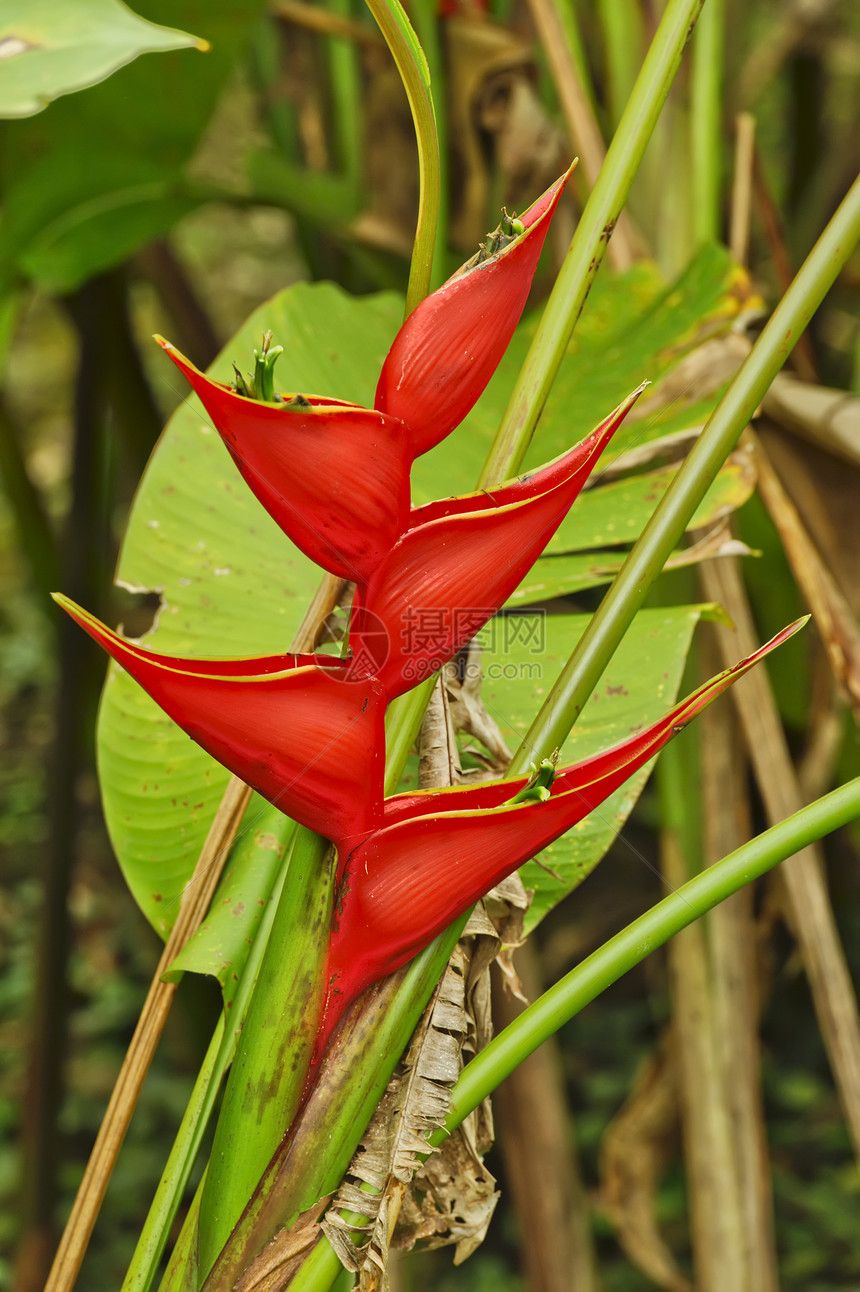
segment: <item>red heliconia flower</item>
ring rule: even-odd
[[[167,341],[156,338],[196,391],[247,484],[271,516],[299,548],[324,569],[348,581],[364,582],[407,525],[410,507],[409,474],[415,454],[410,430],[394,418],[353,404],[315,396],[306,397],[298,407],[246,398],[225,384],[208,378]]]
[[[550,219],[571,171],[567,172],[519,220],[507,223],[523,231],[488,236],[500,248],[476,265],[471,262],[417,308],[402,327],[383,366],[374,410],[337,400],[306,394],[267,401],[238,393],[234,387],[207,377],[161,336],[156,338],[196,391],[247,484],[278,525],[310,558],[335,575],[362,584],[409,524],[409,475],[414,458],[432,447],[460,422],[483,390],[510,340],[524,307]]]
[[[397,969],[507,875],[589,814],[701,711],[764,656],[798,630],[805,620],[798,620],[745,660],[707,682],[653,725],[607,751],[557,772],[546,801],[510,802],[528,783],[528,777],[511,778],[479,785],[396,796],[386,801],[383,826],[355,848],[347,861],[338,898],[328,960],[329,995],[323,1027],[317,1046],[318,1055],[346,1006],[368,986]]]
[[[380,821],[385,749],[384,722],[385,694],[375,678],[358,676],[346,661],[319,655],[280,655],[249,659],[182,659],[156,654],[122,638],[64,596],[55,593],[56,602],[133,677],[152,698],[194,741],[287,815],[334,841],[342,857]]]
[[[523,311],[550,222],[563,191],[573,171],[573,165],[519,219],[525,232],[512,241],[504,235],[488,235],[485,258],[474,257],[417,307],[402,326],[382,367],[374,407],[410,425],[420,455],[444,439],[464,418],[484,390],[510,342]]]
[[[455,654],[504,603],[552,537],[592,471],[598,457],[645,386],[640,386],[581,443],[540,469],[491,489],[460,497],[437,501],[411,511],[409,527],[364,585],[357,588],[351,620],[350,643],[356,665],[378,675],[390,699],[416,686]]]

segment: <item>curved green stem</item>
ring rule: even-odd
[[[563,743],[612,655],[690,519],[764,395],[860,237],[860,182],[857,178],[767,324],[735,380],[715,410],[601,604],[513,759],[510,774],[523,773],[535,757],[543,757]]]
[[[449,202],[449,172],[447,110],[444,87],[445,73],[438,6],[435,0],[413,0],[411,7],[412,19],[430,71],[430,83],[443,87],[443,91],[433,101],[439,158],[438,177],[438,204],[434,252],[430,281],[430,290],[437,290],[456,266],[448,266],[451,258],[448,248]]]
[[[545,1040],[611,984],[682,929],[734,893],[804,847],[860,816],[860,778],[856,778],[770,829],[699,874],[614,936],[539,998],[467,1065],[454,1088],[451,1107],[443,1129],[430,1136],[429,1143],[437,1147],[492,1090]]]
[[[396,64],[410,104],[418,144],[420,182],[419,211],[406,298],[406,317],[410,314],[430,291],[440,196],[440,160],[436,121],[430,83],[430,73],[424,53],[399,0],[367,0],[367,4],[388,45]]]
[[[615,225],[678,68],[686,43],[705,0],[669,0],[595,185],[591,193],[515,387],[482,474],[481,485],[491,485],[516,472],[520,466]]]
[[[860,816],[860,777],[798,812],[702,872],[606,942],[532,1004],[465,1067],[453,1090],[450,1110],[443,1126],[427,1138],[430,1145],[437,1148],[499,1083],[565,1023],[615,981],[700,916],[802,848]],[[315,1247],[290,1284],[291,1292],[328,1292],[341,1267],[333,1250],[324,1239]]]

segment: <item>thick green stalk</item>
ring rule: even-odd
[[[395,793],[408,757],[417,737],[436,679],[435,675],[412,690],[396,698],[390,705],[386,714],[386,767],[384,789],[386,796]]]
[[[609,237],[626,200],[633,179],[677,71],[687,40],[705,0],[669,0],[594,188],[591,193],[506,410],[499,431],[482,473],[481,485],[491,485],[518,471],[603,256]]]
[[[211,1267],[257,1185],[264,1166],[269,1161],[297,1112],[313,1050],[324,998],[324,966],[334,895],[335,852],[326,840],[303,827],[299,827],[286,878],[224,1096],[201,1202],[198,1238],[199,1267],[204,1274]]]
[[[420,184],[418,217],[406,299],[406,316],[429,294],[431,281],[440,198],[440,166],[438,136],[427,61],[399,0],[365,0],[388,45],[396,64],[410,104],[418,147]]]
[[[206,1179],[205,1172],[190,1204],[172,1252],[163,1278],[159,1286],[159,1292],[196,1292],[198,1285],[197,1244],[197,1226],[199,1218],[200,1203]]]
[[[856,779],[772,828],[702,872],[606,942],[532,1004],[465,1067],[453,1090],[451,1106],[443,1127],[427,1137],[430,1145],[437,1148],[511,1072],[581,1009],[680,930],[808,844],[860,816],[860,778]],[[329,1243],[321,1240],[290,1284],[290,1292],[328,1292],[342,1267]]]
[[[858,178],[834,215],[764,329],[738,375],[715,410],[582,637],[513,760],[510,774],[526,771],[530,762],[561,746],[612,655],[690,519],[764,395],[860,237],[860,182]]]
[[[693,36],[692,53],[690,140],[690,189],[692,210],[693,234],[696,245],[719,242],[721,231],[722,131],[722,100],[725,14],[725,0],[708,0]]]
[[[284,857],[243,968],[229,1013],[230,1027],[225,1033],[223,1015],[217,1026],[186,1109],[122,1287],[122,1292],[148,1292],[153,1285],[161,1258],[216,1102],[223,1078],[233,1060],[279,904],[296,839],[295,827],[284,851]]]
[[[852,821],[860,815],[860,778],[856,778],[770,829],[700,873],[617,934],[565,976],[496,1037],[464,1070],[455,1087],[445,1128],[429,1137],[430,1144],[436,1146],[521,1062],[589,1002],[683,928],[805,846]]]
[[[259,1187],[204,1285],[204,1292],[230,1292],[241,1272],[281,1227],[289,1227],[300,1213],[337,1187],[354,1154],[357,1142],[377,1105],[468,918],[464,916],[393,978],[378,984],[350,1009],[322,1063],[322,1068],[302,1112],[267,1169]]]

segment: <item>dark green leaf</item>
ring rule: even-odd
[[[187,169],[247,33],[262,7],[262,0],[220,0],[216,6],[200,0],[136,0],[146,20],[181,24],[212,44],[206,56],[177,51],[127,64],[106,81],[82,93],[58,99],[42,114],[7,125],[0,140],[0,157],[4,194],[4,213],[0,231],[0,287],[21,277],[31,278],[49,291],[71,291],[94,274],[116,264],[144,242],[163,233],[202,199],[201,178],[190,182]]]

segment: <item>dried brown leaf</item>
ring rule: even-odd
[[[497,172],[502,177],[502,200],[517,209],[519,199],[544,190],[569,161],[562,135],[541,103],[535,85],[536,70],[532,45],[525,37],[496,23],[451,16],[445,23],[447,70],[449,136],[453,167],[455,204],[450,229],[453,244],[470,254],[487,231],[487,216]],[[487,156],[486,134],[495,140],[494,157]]]
[[[759,470],[759,491],[781,540],[794,576],[812,614],[827,654],[834,677],[854,712],[855,718],[860,723],[860,629],[851,608],[833,576],[816,550],[796,508],[783,487],[761,442],[756,441]]]
[[[288,1286],[290,1280],[320,1236],[319,1218],[330,1198],[325,1197],[300,1216],[288,1230],[281,1230],[244,1272],[235,1285],[235,1292],[279,1292]]]
[[[447,691],[440,675],[433,689],[422,724],[418,741],[419,766],[418,773],[418,788],[425,789],[454,784],[459,780],[460,768],[456,740],[447,698]]]
[[[725,335],[708,337],[691,349],[687,340],[682,343],[687,352],[664,376],[649,387],[631,413],[633,421],[650,420],[656,411],[680,403],[691,403],[716,395],[736,374],[750,352],[751,343],[741,331],[733,330]],[[748,290],[745,297],[746,313],[740,315],[736,327],[743,325],[752,313],[760,313],[763,303],[755,293]],[[723,329],[726,321],[717,315],[707,319],[704,326]],[[661,357],[667,361],[672,355],[673,351],[665,351]],[[744,273],[743,281],[748,287],[749,281]]]

